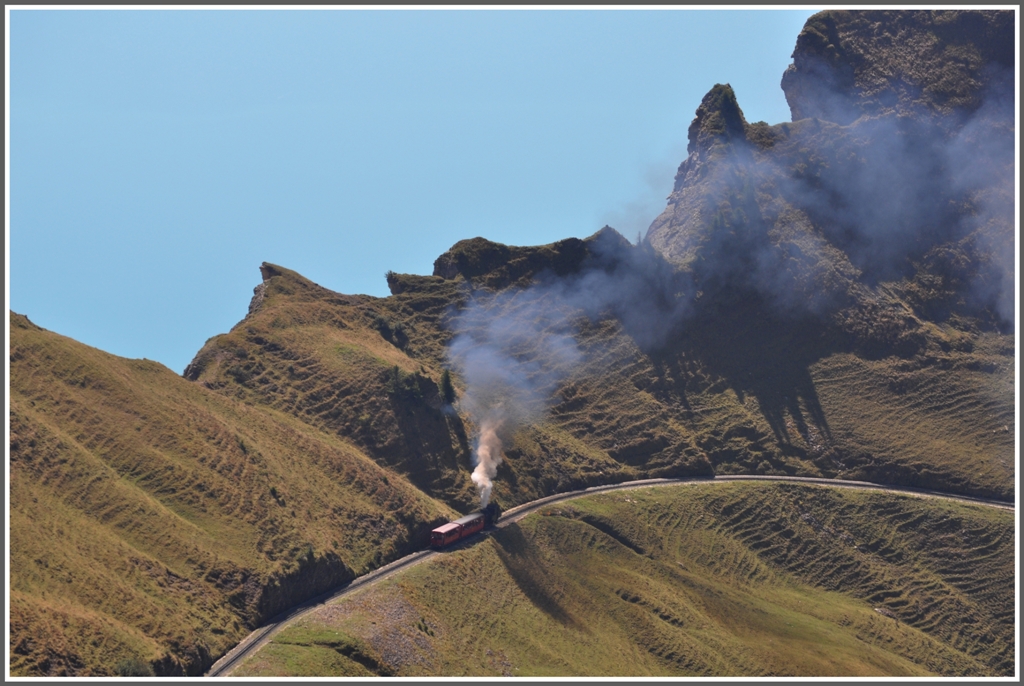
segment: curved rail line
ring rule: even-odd
[[[503,528],[550,504],[602,492],[660,486],[719,483],[738,481],[772,481],[821,485],[829,487],[887,491],[925,497],[935,497],[1015,511],[1014,503],[905,487],[892,486],[861,481],[847,481],[808,477],[741,475],[724,475],[715,477],[667,478],[648,479],[593,487],[549,496],[514,507],[504,512],[495,526]],[[413,553],[357,578],[337,588],[315,597],[280,614],[264,625],[258,628],[211,666],[205,677],[226,676],[244,659],[268,642],[270,638],[294,620],[335,599],[389,577],[399,571],[434,557],[439,552],[429,549]],[[447,549],[456,549],[474,544],[490,533],[488,529]]]

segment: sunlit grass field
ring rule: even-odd
[[[229,333],[211,338],[182,378],[154,361],[117,358],[36,326],[22,315],[11,313],[11,669],[14,674],[101,676],[125,660],[141,660],[162,673],[200,673],[259,623],[293,604],[424,546],[430,526],[479,506],[471,480],[473,418],[443,402],[440,391],[451,319],[465,296],[465,280],[392,274],[397,293],[386,299],[335,294],[284,268],[266,265],[262,300]],[[639,478],[748,473],[859,479],[1012,500],[1015,476],[1014,339],[1008,335],[926,324],[924,349],[913,357],[859,355],[806,329],[787,330],[750,308],[723,312],[708,322],[693,320],[667,349],[645,353],[614,318],[587,319],[574,311],[560,313],[574,322],[581,360],[557,385],[549,414],[509,437],[493,496],[505,508],[550,494]],[[725,651],[692,673],[729,665]],[[683,669],[647,655],[654,669]],[[452,375],[457,396],[466,389],[457,373]],[[492,315],[509,315],[497,298]]]
[[[188,381],[154,361],[122,359],[33,326],[25,317],[12,314],[10,476],[11,674],[110,674],[119,661],[137,659],[173,672],[199,673],[267,617],[421,546],[430,528],[457,513],[424,495],[400,475],[381,467],[345,439],[316,431],[295,418],[269,408],[251,406]]]
[[[1014,673],[1014,513],[936,499],[822,487],[733,483],[650,488],[591,496],[556,505],[496,532],[472,546],[455,550],[322,608],[284,630],[234,672],[234,676],[394,675],[497,676],[994,676]]]

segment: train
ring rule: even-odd
[[[430,533],[430,547],[437,549],[444,548],[481,531],[486,527],[495,525],[501,514],[500,508],[493,501],[485,508],[435,528]]]

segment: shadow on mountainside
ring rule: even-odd
[[[831,432],[809,370],[816,361],[842,349],[842,342],[831,336],[821,321],[813,318],[795,319],[773,314],[754,295],[734,293],[716,298],[714,303],[701,306],[681,325],[679,335],[668,345],[649,354],[656,369],[678,380],[686,379],[695,362],[710,379],[719,379],[734,391],[741,404],[748,395],[754,397],[779,446],[789,446],[793,439],[786,421],[787,414],[792,418],[797,431],[805,437],[810,426],[831,439]],[[692,410],[683,388],[676,388],[679,400],[684,409]]]
[[[554,595],[550,593],[546,587],[546,565],[535,543],[527,538],[517,524],[513,524],[496,531],[493,537],[497,554],[509,575],[517,586],[536,608],[566,627],[581,628],[575,618],[563,608]]]

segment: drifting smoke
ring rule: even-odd
[[[658,216],[665,207],[665,198],[672,189],[672,178],[680,158],[685,156],[687,147],[683,144],[677,146],[644,168],[642,174],[644,184],[633,198],[617,207],[606,211],[601,218],[602,223],[615,227],[628,240],[638,236],[642,239],[650,226],[653,218]]]
[[[669,210],[652,225],[651,235],[657,248],[672,250],[674,240],[698,257],[690,262],[697,290],[707,293],[739,286],[757,293],[780,312],[823,314],[847,303],[855,282],[871,286],[887,281],[911,279],[924,267],[957,289],[968,306],[990,310],[1012,326],[1014,319],[1014,118],[1012,73],[993,74],[976,110],[949,115],[919,112],[913,116],[863,116],[842,98],[831,99],[827,110],[832,121],[808,119],[774,128],[784,132],[767,152],[758,152],[742,138],[736,138],[727,153],[709,161],[694,153],[681,167]]]
[[[450,328],[455,332],[448,349],[449,364],[460,373],[466,389],[458,404],[478,425],[472,477],[480,492],[482,507],[488,503],[497,470],[504,457],[503,446],[520,427],[542,421],[556,400],[558,385],[577,369],[584,356],[576,340],[578,322],[614,316],[642,349],[664,344],[687,303],[676,295],[675,271],[649,247],[635,248],[614,231],[604,230],[588,242],[589,256],[578,273],[560,278],[541,274],[530,288],[493,293],[482,291],[468,293],[464,308],[451,319]]]
[[[993,308],[1006,322],[1013,322],[1013,270],[1000,256],[1012,250],[1013,204],[1005,199],[1013,194],[1013,86],[1008,74],[991,78],[979,108],[959,120],[922,114],[911,117],[890,116],[856,121],[826,144],[819,138],[821,156],[829,165],[811,178],[796,179],[784,191],[792,203],[805,209],[830,243],[843,251],[867,283],[911,277],[922,264],[928,264],[937,246],[954,246],[972,265],[971,273],[963,275],[965,296],[976,304]]]
[[[478,426],[472,478],[486,507],[508,438],[525,425],[541,421],[554,402],[558,386],[582,359],[573,322],[612,316],[641,349],[650,352],[670,341],[701,298],[718,293],[754,292],[781,314],[818,315],[849,305],[856,289],[892,279],[909,278],[945,249],[954,265],[970,265],[958,282],[974,306],[989,307],[1011,325],[1015,315],[1014,254],[1014,90],[1012,72],[1006,78],[993,77],[979,108],[957,120],[921,112],[918,116],[861,116],[850,98],[829,100],[828,122],[808,119],[774,128],[785,131],[766,152],[756,151],[740,134],[729,153],[702,160],[697,150],[680,166],[669,207],[649,228],[647,239],[635,247],[614,231],[603,231],[588,240],[588,259],[577,273],[558,278],[541,274],[529,288],[516,291],[469,293],[464,308],[453,317],[449,362],[461,375],[467,389],[459,403]],[[683,271],[672,266],[662,254],[687,265]]]
[[[475,467],[472,478],[479,490],[482,508],[488,504],[497,470],[503,459],[503,442],[522,426],[539,421],[552,403],[556,385],[575,365],[580,355],[567,320],[556,315],[557,304],[542,290],[529,289],[524,291],[489,294],[470,293],[464,308],[451,323],[455,334],[447,350],[451,364],[461,375],[467,389],[459,401],[460,407],[469,413],[477,424],[479,433],[474,452]]]
[[[996,310],[1003,320],[1013,325],[1016,315],[1015,257],[1018,253],[1015,237],[1015,150],[1013,129],[1015,114],[1015,90],[1012,71],[1006,70],[994,75],[982,105],[966,123],[949,146],[949,157],[957,169],[952,181],[954,189],[961,195],[968,198],[971,212],[964,220],[966,229],[985,262],[971,285],[975,301],[994,302]]]

